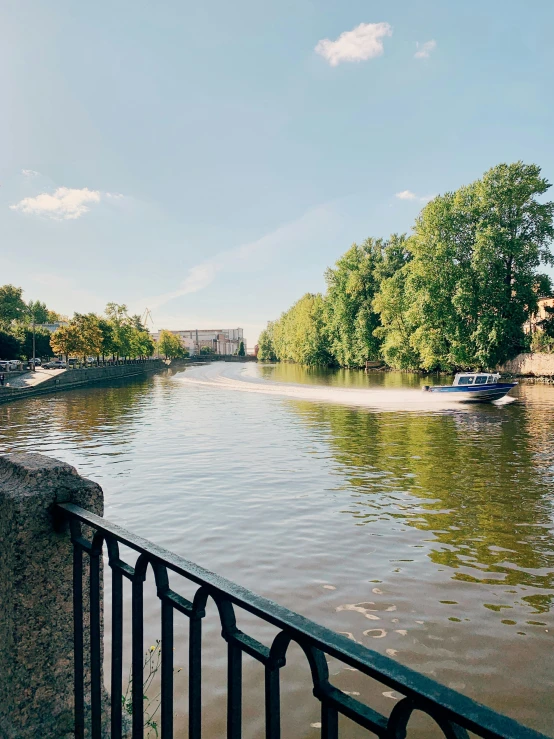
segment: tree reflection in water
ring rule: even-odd
[[[325,436],[343,476],[347,479],[355,495],[347,511],[361,523],[369,525],[377,521],[395,521],[430,533],[433,537],[429,557],[434,563],[453,569],[452,579],[469,582],[531,587],[551,592],[554,587],[554,537],[552,529],[552,461],[554,445],[551,414],[541,406],[514,405],[510,407],[474,406],[453,412],[419,415],[411,413],[375,413],[329,405],[291,402],[291,406],[311,426],[328,429]],[[549,592],[522,597],[539,612],[550,610],[553,594]]]

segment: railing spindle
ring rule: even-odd
[[[242,733],[242,651],[231,639],[228,643],[228,695],[227,718],[227,739],[241,739]]]
[[[338,713],[335,707],[330,705],[327,701],[323,700],[321,707],[321,714],[322,724],[321,735],[322,739],[338,739]]]
[[[101,739],[102,728],[101,723],[101,654],[100,631],[101,616],[100,611],[100,550],[93,546],[90,556],[90,646],[91,672],[91,731],[92,739]]]
[[[74,686],[75,708],[75,739],[84,739],[84,691],[83,636],[83,555],[81,547],[74,540],[73,549],[73,603],[74,637]],[[76,529],[75,540],[80,534],[80,525],[76,522],[72,522],[72,535]]]
[[[265,706],[266,728],[266,739],[280,739],[281,734],[280,727],[280,678],[279,669],[271,665],[266,665],[265,670]]]
[[[140,576],[137,565],[132,583],[132,710],[132,739],[144,739],[144,711],[143,688],[143,665],[144,643],[143,612],[143,588],[144,576]]]
[[[190,620],[189,643],[189,739],[201,739],[201,715],[202,709],[201,686],[201,675],[202,667],[201,654],[202,632],[202,623],[201,618],[193,614]]]
[[[173,671],[174,667],[173,652],[174,636],[173,617],[174,613],[173,606],[167,600],[163,599],[161,607],[161,731],[162,739],[170,739],[173,735]]]
[[[112,566],[112,643],[111,666],[111,739],[121,739],[122,735],[122,674],[123,632],[123,582],[122,573],[118,566]]]

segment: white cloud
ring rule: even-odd
[[[31,177],[39,176],[40,174],[39,172],[29,169],[22,169],[21,172],[24,176]]]
[[[26,197],[18,203],[10,206],[10,209],[29,215],[42,215],[57,220],[70,220],[77,219],[89,210],[88,204],[99,203],[101,199],[101,193],[87,188],[78,189],[63,187],[58,187],[53,194],[43,192],[35,197]]]
[[[413,200],[417,199],[417,196],[412,192],[408,190],[404,190],[395,194],[395,197],[399,199],[406,200]]]
[[[342,62],[358,62],[377,57],[384,53],[383,38],[392,35],[393,29],[388,23],[383,22],[379,23],[362,23],[351,31],[344,32],[334,41],[323,39],[318,42],[315,48],[316,52],[327,60],[331,66],[336,66]]]
[[[424,203],[428,202],[434,198],[434,195],[426,196],[419,196],[409,190],[405,190],[395,194],[396,198],[401,200],[416,201]]]
[[[421,44],[417,41],[416,43],[417,52],[413,56],[418,59],[429,58],[432,51],[436,48],[437,44],[435,40],[431,40]]]

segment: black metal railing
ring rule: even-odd
[[[144,739],[143,676],[144,636],[143,613],[143,587],[148,566],[152,567],[161,608],[161,735],[163,739],[173,736],[174,611],[189,618],[189,738],[201,738],[201,647],[202,625],[208,598],[212,598],[219,613],[223,637],[227,643],[227,739],[239,739],[242,735],[242,654],[250,655],[265,667],[265,739],[278,739],[280,735],[280,670],[285,664],[287,650],[291,642],[297,643],[304,652],[310,667],[314,696],[321,702],[321,736],[325,739],[335,739],[339,736],[338,719],[341,714],[378,737],[386,739],[404,739],[413,711],[420,711],[431,717],[447,739],[466,739],[469,732],[484,738],[537,739],[546,737],[388,658],[245,589],[73,504],[58,504],[58,512],[69,520],[74,553],[75,737],[84,737],[85,717],[83,618],[83,552],[90,558],[90,629],[91,689],[90,722],[92,739],[102,739],[101,613],[101,556],[105,542],[112,575],[111,739],[122,739],[123,577],[132,582],[132,739]],[[327,657],[333,657],[403,695],[388,717],[335,687],[330,681]],[[279,632],[269,647],[239,630],[236,623],[235,605],[277,628]],[[199,586],[191,602],[169,587],[169,572],[175,572]],[[120,559],[119,544],[138,552],[134,567]],[[93,533],[91,541],[82,535],[82,523]]]

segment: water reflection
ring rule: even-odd
[[[547,731],[554,718],[551,696],[554,685],[549,659],[554,631],[553,594],[554,387],[520,385],[516,402],[504,407],[488,406],[440,410],[414,404],[408,413],[398,400],[393,409],[345,407],[330,402],[345,395],[339,388],[374,389],[375,396],[420,397],[416,387],[431,380],[399,373],[321,372],[287,365],[257,367],[229,363],[106,386],[97,386],[0,406],[0,450],[30,449],[71,462],[83,474],[101,482],[106,495],[107,517],[135,532],[429,675],[537,728]],[[307,665],[290,660],[284,681],[286,736],[317,736],[318,710],[306,687]],[[225,711],[220,707],[226,666],[216,618],[204,634],[215,648],[206,647],[206,737],[215,739],[225,732]],[[395,698],[388,690],[380,696],[355,673],[331,665],[337,685],[388,713]],[[153,593],[145,601],[146,639],[159,637],[159,605]],[[304,385],[293,397],[259,392],[267,380]],[[178,735],[186,737],[186,685],[176,682]],[[247,739],[263,735],[263,719],[254,701]],[[261,676],[245,664],[245,696],[255,695]],[[306,401],[322,383],[326,402]],[[378,393],[380,387],[408,392]]]
[[[466,411],[429,415],[371,413],[328,405],[292,402],[291,406],[306,424],[319,430],[326,429],[325,439],[332,449],[341,474],[348,480],[354,495],[346,511],[362,524],[371,525],[378,521],[395,521],[431,534],[433,543],[427,555],[435,564],[451,568],[453,579],[469,582],[527,586],[549,590],[554,588],[554,535],[552,528],[551,470],[544,467],[543,427],[530,409],[522,404],[508,409],[491,406],[476,407]],[[533,596],[533,604],[540,610],[549,609],[553,595],[549,593],[541,597]]]

